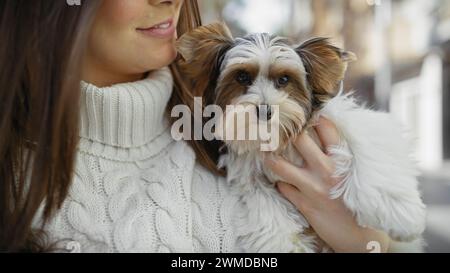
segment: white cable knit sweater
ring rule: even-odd
[[[214,175],[195,162],[195,153],[185,142],[175,142],[171,136],[169,124],[165,115],[165,109],[172,92],[173,81],[169,68],[152,72],[145,80],[103,88],[82,82],[80,140],[74,179],[69,195],[62,208],[45,228],[52,240],[63,240],[62,247],[75,252],[233,252],[235,242],[231,222],[231,213],[236,200],[228,191],[225,180]]]

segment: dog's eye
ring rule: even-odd
[[[287,75],[283,76],[277,79],[277,84],[279,87],[283,87],[287,85],[288,84],[290,80],[289,76],[285,76]]]
[[[246,86],[248,86],[252,84],[252,80],[251,76],[248,72],[244,71],[239,71],[236,77],[236,81],[240,84]]]

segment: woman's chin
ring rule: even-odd
[[[158,50],[158,52],[152,52],[151,55],[146,58],[146,60],[151,60],[151,62],[150,62],[145,65],[147,69],[148,70],[152,70],[159,69],[165,67],[169,65],[176,59],[177,55],[177,53],[174,46],[170,47],[168,47],[161,50]]]

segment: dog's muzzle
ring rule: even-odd
[[[256,107],[256,114],[258,119],[263,121],[267,121],[271,120],[272,116],[272,108],[271,106],[266,104],[263,104]]]

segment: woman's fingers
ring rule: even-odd
[[[295,187],[285,182],[279,182],[277,183],[277,187],[281,194],[288,200],[296,207],[301,211],[304,212],[308,209],[307,207],[306,196],[303,195],[301,191],[300,191]]]
[[[318,172],[322,175],[331,175],[334,171],[334,164],[332,161],[321,149],[307,133],[303,133],[294,141],[294,145],[306,162],[309,168]]]
[[[283,180],[295,187],[305,194],[320,194],[327,193],[326,189],[336,184],[336,180],[333,176],[335,169],[335,165],[332,159],[325,154],[314,140],[307,133],[303,133],[295,139],[293,144],[307,164],[307,168],[300,168],[280,157],[273,158],[268,156],[265,161],[266,165],[277,175]],[[337,130],[333,123],[321,117],[317,130],[319,137],[326,147],[331,145],[335,145],[339,144],[340,138]]]
[[[312,173],[305,169],[296,166],[281,157],[275,158],[266,158],[265,163],[271,170],[283,180],[294,186],[301,191],[309,192],[318,190],[318,185],[313,181],[315,180]]]
[[[340,143],[340,135],[337,128],[334,124],[334,123],[327,119],[323,117],[320,117],[319,120],[318,125],[315,126],[315,129],[320,140],[322,144],[325,148],[326,149],[330,146],[335,145],[339,145]]]
[[[314,141],[308,134],[307,132],[304,132],[295,139],[293,144],[297,150],[302,156],[305,160],[308,165],[311,166],[315,166],[325,159],[326,156],[319,147]]]

